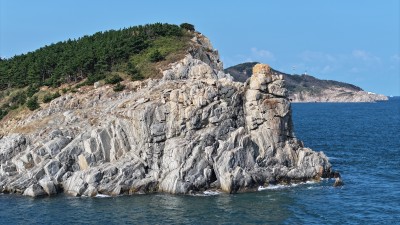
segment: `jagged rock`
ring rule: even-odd
[[[306,148],[294,137],[291,116],[290,102],[287,98],[282,77],[272,74],[268,65],[258,65],[247,84],[233,82],[230,76],[222,72],[222,65],[216,52],[204,36],[197,34],[189,53],[184,59],[170,65],[169,69],[163,71],[163,78],[159,80],[149,80],[127,84],[135,91],[125,90],[116,94],[106,85],[89,89],[83,93],[69,94],[56,99],[19,122],[19,126],[25,126],[37,120],[44,120],[48,117],[54,118],[51,124],[43,124],[26,136],[11,134],[0,139],[0,183],[1,191],[23,193],[30,196],[51,195],[60,190],[75,196],[104,194],[113,195],[156,192],[187,193],[216,188],[229,193],[255,190],[261,185],[272,182],[293,182],[331,176],[331,166],[326,156]]]
[[[341,175],[337,172],[335,172],[333,176],[335,179],[334,185],[332,186],[337,187],[339,187],[344,185],[344,183],[341,178]]]
[[[252,68],[253,74],[270,74],[270,72],[271,68],[267,64],[263,64],[257,63],[259,64],[254,65],[253,70]]]
[[[268,87],[268,92],[276,96],[281,97],[287,97],[287,90],[284,86],[284,84],[283,80],[279,80],[275,81],[271,84]]]
[[[0,163],[4,163],[9,160],[11,159],[19,153],[25,150],[26,148],[26,140],[25,136],[18,134],[10,134],[12,135],[2,137],[0,140]]]
[[[44,167],[44,170],[48,176],[53,177],[59,170],[61,166],[60,162],[56,160],[51,160],[51,161],[47,163]]]
[[[4,175],[9,176],[16,174],[17,174],[17,169],[15,164],[9,161],[5,162],[7,163],[1,165],[0,168],[0,175]]]
[[[53,181],[51,181],[49,177],[46,177],[42,179],[39,182],[40,186],[41,186],[45,193],[47,193],[47,195],[52,195],[57,194],[57,191]]]
[[[41,196],[46,195],[46,193],[43,189],[39,184],[33,184],[27,188],[26,189],[23,193],[23,195],[33,197],[37,197]]]

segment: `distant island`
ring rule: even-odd
[[[285,85],[288,90],[289,99],[293,102],[366,102],[387,101],[388,97],[383,95],[365,91],[360,87],[347,83],[330,80],[322,80],[306,74],[298,75],[292,75],[278,71],[279,70],[270,69],[276,75],[282,74],[285,81]],[[224,69],[225,73],[229,73],[235,81],[244,82],[251,76],[253,66],[259,62],[247,62]]]

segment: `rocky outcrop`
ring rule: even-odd
[[[230,193],[255,190],[271,183],[289,183],[332,176],[331,166],[324,154],[304,147],[302,142],[294,138],[290,104],[282,77],[274,75],[263,64],[246,83],[233,82],[230,76],[223,73],[218,54],[204,36],[197,34],[189,53],[184,59],[171,65],[170,69],[163,71],[163,79],[138,82],[125,82],[128,89],[116,94],[109,86],[84,87],[77,93],[64,95],[45,105],[39,110],[14,123],[2,122],[2,129],[9,130],[0,140],[0,192],[20,193],[29,196],[51,195],[62,192],[77,196],[104,194],[113,195],[158,192],[182,194],[214,189]]]
[[[370,102],[387,101],[388,97],[384,95],[369,92],[361,91],[355,91],[344,88],[336,87],[332,87],[316,93],[309,91],[304,91],[292,94],[289,97],[292,102]]]

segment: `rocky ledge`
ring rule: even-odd
[[[325,153],[312,151],[294,136],[290,105],[282,76],[273,75],[267,65],[256,65],[250,78],[246,83],[233,82],[230,76],[224,73],[217,53],[204,35],[196,34],[192,47],[185,58],[173,64],[165,71],[162,79],[137,82],[124,82],[128,89],[117,93],[110,86],[83,87],[76,93],[69,93],[41,106],[41,109],[15,120],[1,122],[2,136],[0,140],[0,193],[18,193],[30,196],[52,195],[63,192],[76,196],[94,196],[98,194],[114,195],[159,192],[184,194],[213,189],[231,193],[256,190],[260,186],[265,186],[272,183],[291,183],[334,176]]]

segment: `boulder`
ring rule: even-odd
[[[253,74],[253,75],[258,74],[270,74],[271,70],[270,66],[266,64],[259,64],[261,63],[254,65],[253,70],[252,68]]]
[[[23,193],[23,195],[33,197],[38,197],[46,195],[46,193],[43,189],[39,184],[33,184],[27,188]]]
[[[53,181],[48,177],[46,177],[42,179],[39,182],[39,184],[47,195],[52,195],[57,194],[57,191]]]

